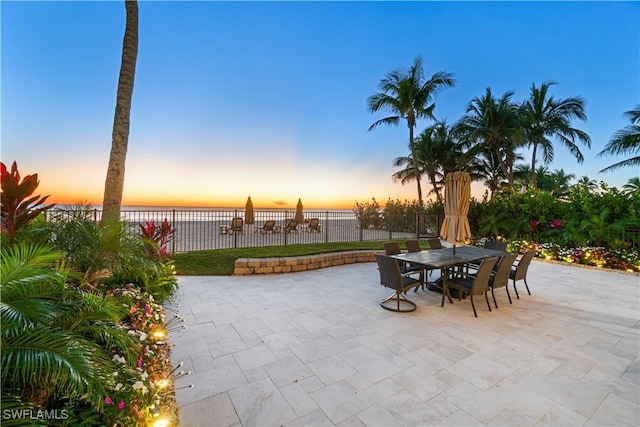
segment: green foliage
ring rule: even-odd
[[[407,200],[404,201],[387,199],[383,213],[385,229],[390,231],[407,232],[415,232],[416,226],[416,221],[418,206],[416,201],[411,202]]]
[[[382,228],[383,219],[382,219],[380,207],[379,203],[373,197],[370,203],[362,203],[356,202],[353,209],[359,224],[359,227],[363,229],[378,229]]]
[[[116,346],[126,351],[132,344],[131,338],[115,329],[114,325],[123,314],[121,306],[109,298],[85,294],[73,287],[67,286],[67,272],[54,264],[62,255],[50,247],[36,244],[19,244],[3,250],[0,261],[0,271],[3,277],[0,308],[2,351],[2,392],[19,399],[28,401],[44,409],[65,395],[86,401],[97,407],[101,406],[100,396],[105,393],[105,384],[110,374],[109,369],[113,363],[105,346]]]
[[[534,189],[519,193],[500,194],[484,204],[471,205],[469,216],[473,234],[479,237],[493,235],[511,239],[534,238],[539,241],[556,242],[566,245],[586,245],[591,244],[608,247],[624,247],[621,237],[623,229],[640,227],[640,195],[633,193],[626,194],[615,188],[610,188],[603,184],[601,192],[593,192],[583,185],[574,185],[568,192],[567,197],[559,198],[547,191]],[[478,233],[474,229],[474,218],[478,215]],[[531,224],[537,224],[534,231]]]
[[[159,233],[152,232],[151,238],[142,237],[134,232],[132,228],[123,223],[95,222],[88,208],[80,206],[70,211],[59,212],[51,217],[47,225],[51,243],[62,252],[69,266],[83,273],[90,280],[92,286],[111,288],[130,283],[140,287],[150,293],[159,301],[164,301],[172,295],[177,288],[177,279],[173,274],[173,264],[163,254],[162,247],[158,247],[155,239],[166,244],[166,239],[172,232],[166,233],[167,227],[172,230],[170,226],[162,227]],[[94,274],[101,271],[109,274]]]

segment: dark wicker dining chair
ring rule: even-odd
[[[427,240],[428,246],[429,244],[429,249],[441,249],[444,247],[443,246],[440,239],[438,238],[431,238]]]
[[[423,283],[425,278],[424,275],[425,270],[424,267],[417,265],[400,261],[398,261],[400,266],[401,273],[404,275],[419,274],[419,280]],[[384,242],[385,255],[396,255],[402,253],[398,242]]]
[[[405,243],[409,253],[417,252],[421,252],[422,250],[421,246],[418,240],[407,240]],[[421,288],[424,290],[426,282],[426,276],[427,270],[423,267],[419,266],[415,266],[410,264],[410,268],[411,267],[417,268],[422,270],[420,278],[422,282]],[[414,288],[414,292],[418,291],[418,287]],[[431,271],[429,269],[429,274]]]
[[[489,281],[489,285],[491,289],[491,292],[496,310],[498,307],[494,292],[495,288],[505,287],[510,304],[512,303],[508,288],[509,278],[512,266],[518,255],[514,253],[503,256],[500,260],[495,270],[492,274]]]
[[[486,249],[497,250],[502,251],[506,251],[507,247],[507,242],[501,241],[486,240],[483,246]]]
[[[379,302],[380,306],[387,310],[399,312],[410,312],[416,310],[416,304],[412,301],[408,300],[403,294],[408,290],[412,288],[420,285],[420,281],[411,277],[402,274],[400,270],[400,266],[397,260],[385,255],[374,253],[375,258],[378,266],[380,277],[380,282],[383,286],[393,289],[393,294]]]
[[[480,265],[476,274],[471,274],[461,271],[457,271],[454,277],[450,278],[446,277],[443,283],[443,292],[441,306],[444,308],[445,292],[452,303],[451,297],[448,288],[457,289],[460,301],[462,294],[469,294],[471,303],[475,317],[478,317],[473,299],[474,295],[480,295],[484,294],[489,311],[491,311],[491,309],[487,294],[489,286],[489,281],[492,270],[498,259],[497,257],[485,258]]]
[[[496,250],[501,251],[506,251],[507,246],[507,242],[500,241],[486,240],[483,246],[484,249]],[[480,264],[476,262],[471,263],[467,264],[467,270],[472,269],[478,270]]]
[[[408,240],[405,242],[407,249],[407,251],[411,253],[412,252],[418,252],[422,251],[422,249],[420,244],[418,240]]]
[[[529,295],[532,295],[528,287],[527,280],[526,280],[528,268],[532,260],[536,253],[535,249],[525,253],[516,264],[512,269],[510,273],[510,278],[513,282],[513,286],[517,297],[519,300],[519,295],[516,286],[516,281],[523,280],[526,288]]]

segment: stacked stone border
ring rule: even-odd
[[[356,250],[312,255],[285,257],[259,258],[243,258],[235,260],[234,271],[234,275],[271,274],[287,273],[312,270],[348,264],[367,262],[375,262],[374,253],[384,253],[384,251],[370,250]]]

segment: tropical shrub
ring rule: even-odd
[[[168,257],[167,246],[173,238],[175,233],[175,230],[166,219],[158,227],[153,220],[144,222],[145,223],[139,225],[140,229],[140,234],[143,238],[145,243],[147,243],[148,254],[153,258],[162,259]]]
[[[416,226],[416,221],[418,205],[415,201],[411,202],[407,200],[404,201],[388,199],[383,210],[384,226],[385,229],[390,231],[407,232],[415,232]]]
[[[383,222],[379,203],[373,197],[371,202],[360,203],[356,202],[353,208],[353,211],[357,219],[361,229],[366,229],[370,228],[374,229],[378,229],[382,228],[382,224]]]
[[[112,360],[117,362],[116,367],[109,379],[108,388],[103,401],[105,418],[110,426],[113,423],[124,426],[135,425],[147,425],[150,420],[158,415],[161,409],[168,406],[166,389],[170,382],[171,363],[168,349],[164,341],[166,337],[164,309],[154,301],[152,296],[131,285],[111,290],[108,294],[116,297],[127,310],[128,314],[120,326],[134,339],[133,350],[135,354],[135,364],[129,364],[124,356],[116,351],[112,351]]]
[[[640,252],[633,249],[621,249],[615,250],[602,247],[584,246],[586,247],[566,247],[556,243],[539,243],[526,240],[509,240],[507,250],[511,252],[523,253],[529,250],[536,250],[538,258],[599,267],[636,272],[640,272]],[[483,244],[478,241],[478,245]]]
[[[39,185],[38,174],[28,175],[21,179],[16,162],[14,161],[9,171],[5,164],[0,161],[0,180],[2,192],[0,197],[1,203],[1,219],[0,224],[3,234],[7,236],[7,244],[12,244],[19,230],[39,215],[54,206],[53,204],[43,205],[49,196],[32,196]]]
[[[89,207],[79,206],[71,210],[54,212],[47,223],[50,242],[64,254],[69,266],[81,272],[92,287],[101,287],[107,289],[119,286],[124,283],[131,283],[150,293],[159,301],[164,301],[172,295],[177,288],[177,279],[174,274],[173,261],[167,258],[158,243],[165,245],[173,229],[168,222],[160,228],[158,233],[153,229],[152,238],[142,237],[123,223],[103,223],[94,221]]]
[[[101,425],[118,426],[145,425],[160,414],[160,407],[174,407],[171,380],[173,373],[170,366],[169,349],[164,342],[165,329],[163,309],[151,295],[130,284],[122,288],[127,277],[133,277],[161,300],[170,297],[177,285],[172,263],[164,258],[161,245],[172,234],[170,224],[163,224],[157,240],[151,240],[156,249],[151,253],[143,238],[130,232],[124,224],[99,225],[83,209],[66,216],[54,214],[48,222],[40,215],[53,205],[42,206],[46,198],[30,196],[38,186],[37,175],[27,176],[21,182],[15,161],[10,174],[2,164],[2,245],[0,249],[0,323],[2,396],[0,406],[4,425]],[[166,418],[168,424],[177,423],[177,414],[172,410]],[[37,233],[29,232],[35,225],[41,230]]]
[[[122,306],[111,297],[85,293],[66,284],[67,272],[60,264],[61,253],[50,247],[37,244],[19,244],[2,250],[0,258],[0,274],[3,278],[0,310],[2,350],[2,386],[3,398],[15,401],[28,401],[40,408],[59,409],[61,399],[73,399],[84,402],[99,409],[114,366],[109,353],[109,348],[116,348],[131,359],[133,341],[130,336],[115,326],[125,313]]]

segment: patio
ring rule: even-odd
[[[297,273],[261,276],[181,277],[176,302],[188,328],[169,334],[174,365],[184,360],[183,369],[193,374],[177,379],[176,392],[182,426],[277,426],[282,425],[353,426],[520,425],[607,426],[638,425],[640,414],[640,306],[640,279],[636,276],[533,261],[529,269],[528,282],[533,295],[529,296],[522,283],[517,283],[521,298],[510,305],[503,288],[496,291],[499,308],[490,313],[481,297],[476,320],[468,300],[440,307],[440,295],[426,290],[407,294],[419,307],[412,313],[393,313],[382,309],[377,303],[391,292],[380,285],[375,263],[355,264]],[[179,388],[194,383],[194,388]]]

